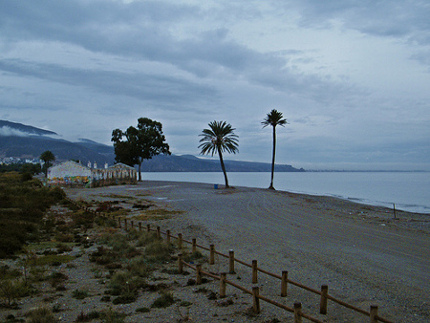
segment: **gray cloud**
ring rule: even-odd
[[[180,1],[64,1],[48,0],[40,3],[4,0],[0,13],[0,89],[2,118],[36,125],[43,124],[66,136],[83,136],[109,143],[112,128],[124,128],[135,123],[138,117],[147,116],[161,121],[173,151],[177,153],[197,153],[198,135],[210,120],[221,119],[232,123],[240,136],[240,154],[230,158],[263,161],[270,157],[271,135],[261,128],[260,122],[272,107],[281,110],[291,123],[280,131],[278,160],[283,163],[297,162],[309,165],[323,162],[356,164],[362,162],[386,163],[397,160],[403,164],[421,164],[428,161],[428,148],[429,95],[424,85],[430,82],[427,55],[430,36],[429,6],[424,1],[321,1],[313,0],[280,2],[238,1],[197,2],[193,5]]]

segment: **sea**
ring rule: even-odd
[[[274,187],[278,190],[320,196],[331,196],[359,203],[387,207],[412,212],[430,214],[430,172],[276,172],[274,176]],[[142,172],[142,180],[192,182],[213,184],[215,189],[216,185],[224,185],[223,172]],[[270,183],[270,172],[228,172],[229,186],[238,186],[262,188],[267,188]]]

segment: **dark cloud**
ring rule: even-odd
[[[120,95],[132,97],[152,104],[167,107],[171,106],[174,108],[180,106],[184,108],[193,106],[190,103],[201,101],[209,101],[216,98],[216,94],[214,90],[205,86],[173,77],[164,76],[141,73],[126,73],[85,69],[70,68],[52,64],[32,63],[14,59],[0,61],[0,69],[1,71],[20,75],[24,77],[30,77],[75,86],[91,88],[107,95]]]
[[[261,131],[261,120],[270,109],[278,108],[291,123],[279,134],[279,161],[288,162],[293,156],[305,162],[363,161],[369,158],[385,162],[396,158],[401,161],[422,162],[428,147],[422,140],[430,135],[428,128],[428,91],[423,90],[428,79],[428,46],[430,42],[430,8],[427,2],[418,0],[398,1],[307,0],[299,1],[237,1],[195,2],[194,6],[181,1],[147,1],[69,0],[23,1],[3,0],[0,12],[0,87],[2,118],[19,118],[11,121],[27,121],[67,130],[67,124],[81,119],[83,114],[87,115],[81,127],[90,134],[110,133],[113,128],[125,128],[143,115],[162,121],[166,133],[175,145],[174,152],[197,152],[197,136],[210,120],[226,120],[236,127],[241,142],[239,159],[260,160],[262,150],[270,155],[271,135]]]
[[[366,0],[362,1],[348,0],[335,0],[329,1],[306,0],[302,1],[290,1],[282,6],[286,11],[292,2],[299,8],[300,19],[302,27],[311,27],[330,28],[337,23],[341,23],[347,28],[356,30],[366,34],[378,36],[401,38],[409,42],[416,42],[424,44],[429,44],[430,40],[430,7],[427,1],[402,1],[382,0],[378,1]]]

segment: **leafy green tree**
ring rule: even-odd
[[[144,159],[150,159],[154,156],[161,154],[166,154],[170,155],[169,146],[165,141],[165,137],[162,130],[162,125],[160,122],[154,121],[148,118],[139,118],[137,128],[131,126],[124,132],[119,129],[113,130],[111,140],[114,144],[115,156],[116,154],[115,160],[131,166],[138,165],[138,171],[139,181],[141,181],[141,165]]]
[[[232,126],[224,121],[214,121],[209,123],[209,129],[204,129],[199,136],[201,136],[199,148],[201,148],[201,154],[211,154],[212,156],[217,153],[218,153],[220,160],[222,170],[224,174],[225,182],[225,187],[228,188],[229,187],[227,175],[223,159],[223,153],[224,151],[235,154],[238,150],[238,136],[234,132],[235,128],[232,128]]]
[[[51,151],[47,150],[41,154],[39,158],[44,162],[42,169],[45,174],[45,177],[47,177],[48,168],[53,165],[52,164],[51,162],[55,161],[55,157],[53,153]]]
[[[263,128],[269,125],[273,127],[273,144],[272,157],[271,176],[271,180],[270,184],[269,189],[274,189],[273,183],[274,173],[275,162],[276,140],[276,126],[280,125],[283,126],[288,123],[286,119],[283,118],[283,114],[275,109],[272,109],[267,115],[265,119],[261,122],[263,126]]]

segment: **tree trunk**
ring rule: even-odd
[[[141,165],[142,161],[140,161],[138,168],[138,180],[140,183],[141,179]]]
[[[275,126],[273,126],[273,147],[272,158],[271,175],[271,180],[270,184],[269,189],[274,189],[273,183],[274,175],[275,158],[276,142],[276,133]]]
[[[228,180],[226,171],[223,159],[222,153],[220,149],[218,147],[218,152],[220,159],[221,167],[224,175],[225,181],[225,187],[228,188],[229,188]]]

